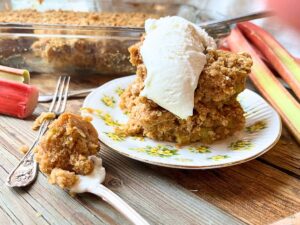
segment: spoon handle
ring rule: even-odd
[[[96,184],[98,185],[88,188],[88,192],[92,193],[100,197],[105,201],[111,205],[121,213],[127,218],[134,224],[139,225],[149,225],[149,223],[140,215],[123,200],[117,195],[113,192],[101,184]]]

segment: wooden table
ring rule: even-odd
[[[219,169],[191,171],[158,167],[149,165],[129,159],[102,145],[101,152],[108,174],[105,184],[119,195],[141,214],[152,224],[176,225],[201,224],[269,224],[300,212],[300,148],[284,127],[281,139],[274,148],[259,158],[240,165]],[[56,186],[48,184],[45,176],[40,173],[36,182],[30,187],[22,189],[10,189],[4,183],[8,173],[18,162],[22,155],[17,149],[24,144],[30,145],[36,134],[31,128],[32,122],[39,113],[47,109],[48,104],[40,104],[32,117],[26,120],[20,120],[0,115],[0,225],[17,224],[123,224],[130,224],[126,219],[102,200],[92,195],[88,194],[72,197],[66,192]],[[72,77],[71,89],[88,88],[100,85],[112,78],[107,76],[85,76]],[[38,86],[42,93],[52,92],[57,78],[49,75],[34,75],[31,82]],[[68,111],[77,112],[82,103],[83,99],[69,100]]]

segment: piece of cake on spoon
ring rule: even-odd
[[[64,113],[49,125],[49,129],[42,138],[35,150],[35,159],[39,164],[40,170],[48,176],[48,179],[51,184],[56,184],[62,188],[69,190],[72,194],[89,192],[99,196],[114,207],[126,217],[135,224],[148,225],[146,221],[132,208],[119,197],[103,185],[101,184],[104,180],[106,174],[105,169],[102,165],[102,159],[97,154],[100,149],[100,144],[98,138],[98,134],[96,130],[90,122],[92,118],[86,117],[82,117],[78,115],[70,113]]]

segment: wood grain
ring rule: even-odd
[[[289,174],[298,178],[300,178],[300,147],[299,145],[294,138],[290,135],[288,131],[284,127],[280,141],[277,144],[273,149],[261,157],[261,160],[266,163],[270,164],[280,169],[283,169],[281,170],[289,173]]]
[[[227,168],[203,171],[190,171],[159,169],[159,171],[175,180],[189,190],[194,190],[195,194],[221,208],[233,215],[243,220],[244,222],[252,224],[267,224],[296,213],[300,210],[300,182],[299,180],[254,159],[253,161],[237,166]]]
[[[103,146],[101,152],[108,175],[104,184],[117,193],[153,224],[268,224],[294,214],[300,210],[300,182],[298,178],[300,165],[299,156],[299,147],[285,130],[277,145],[266,154],[256,160],[237,166],[221,169],[202,171],[190,171],[170,169],[147,165],[126,158]],[[87,194],[73,198],[57,187],[48,184],[44,175],[40,174],[37,181],[31,188],[23,189],[9,189],[4,184],[5,177],[22,155],[16,150],[21,144],[30,144],[36,134],[30,129],[33,119],[42,111],[47,110],[48,104],[41,104],[29,120],[21,120],[0,116],[0,185],[0,224],[19,224],[24,223],[53,224],[128,224],[128,221],[108,205],[93,195]],[[71,89],[95,87],[111,79],[111,77],[92,76],[88,77],[82,76],[76,78],[72,77]],[[41,88],[42,93],[52,92],[57,78],[49,75],[42,76],[33,76],[32,82]],[[69,100],[67,110],[77,112],[81,106],[82,100]]]
[[[4,182],[8,173],[18,161],[21,155],[17,150],[18,146],[25,144],[30,144],[34,138],[35,134],[30,128],[32,120],[22,121],[8,117],[0,116],[0,156],[1,160],[0,173],[0,181],[1,185],[0,190],[1,220],[12,222],[16,224],[112,224],[129,224],[126,220],[106,203],[89,194],[82,195],[75,198],[70,197],[68,193],[55,186],[48,184],[45,175],[39,174],[37,182],[32,187],[24,189],[11,189],[5,186]],[[169,179],[154,172],[144,164],[125,158],[103,146],[101,150],[101,155],[104,161],[104,165],[109,173],[105,184],[118,194],[134,208],[140,213],[152,224],[224,224],[242,224],[244,223],[181,187]],[[70,101],[69,107],[79,107],[79,101]],[[42,110],[40,107],[37,112]]]

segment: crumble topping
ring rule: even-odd
[[[78,179],[77,175],[73,172],[68,171],[57,168],[54,168],[51,173],[48,179],[48,182],[51,184],[56,184],[63,189],[67,188],[71,188],[78,180]]]
[[[15,56],[22,57],[22,63],[32,70],[38,72],[47,72],[52,71],[81,73],[85,70],[87,73],[116,74],[132,74],[134,69],[128,60],[129,56],[127,48],[136,41],[134,37],[126,37],[116,34],[111,35],[108,29],[86,30],[84,31],[76,29],[66,31],[61,29],[40,29],[27,30],[27,32],[33,33],[33,37],[9,37],[0,39],[0,44],[5,47],[0,55],[0,64],[15,63],[11,61]],[[149,18],[158,18],[158,15],[145,13],[134,13],[124,12],[120,13],[104,12],[82,12],[55,10],[40,12],[29,9],[24,10],[8,11],[0,12],[0,22],[9,23],[34,23],[66,25],[103,26],[116,26],[143,27],[145,20]],[[73,35],[81,35],[96,36],[96,38],[85,38],[59,36],[64,34]],[[40,38],[35,36],[35,34],[40,34],[44,35]],[[58,37],[50,37],[56,33]]]
[[[147,70],[142,61],[140,50],[141,43],[137,43],[129,48],[132,63],[137,67],[137,75],[136,79],[125,91],[121,96],[120,107],[125,112],[130,112],[128,123],[115,130],[119,134],[130,136],[146,136],[155,140],[176,142],[180,145],[188,144],[199,141],[206,143],[210,143],[225,138],[242,129],[245,124],[244,112],[236,98],[239,93],[245,89],[246,77],[250,73],[252,62],[250,55],[246,53],[242,53],[238,54],[220,50],[209,50],[206,54],[207,62],[200,76],[195,93],[194,104],[194,111],[193,115],[184,120],[177,117],[173,114],[162,108],[152,101],[139,95],[144,86],[144,81],[147,75]]]
[[[0,13],[0,22],[11,23],[28,23],[43,24],[76,25],[80,25],[84,26],[88,25],[99,26],[118,26],[141,27],[144,25],[144,21],[148,18],[158,18],[158,15],[154,14],[141,13],[137,12],[80,12],[60,10],[52,10],[41,12],[31,9],[23,9],[25,10],[5,11]]]
[[[88,157],[97,154],[100,148],[97,131],[90,122],[90,118],[86,118],[70,113],[65,113],[61,115],[54,121],[50,124],[49,129],[43,137],[35,150],[35,158],[39,165],[41,171],[49,176],[49,181],[53,184],[55,183],[62,187],[67,187],[77,181],[76,174],[85,175],[93,171],[94,166],[92,160]]]

